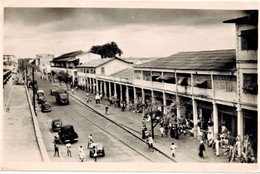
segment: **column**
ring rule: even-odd
[[[129,108],[129,88],[130,87],[126,86],[126,98],[127,108]]]
[[[244,122],[243,118],[243,114],[242,109],[240,104],[238,104],[237,109],[237,135],[240,135],[240,139],[243,140],[243,127],[244,123],[242,122]]]
[[[138,103],[137,102],[137,101],[136,88],[133,86],[134,99],[134,104]]]
[[[217,105],[215,100],[213,100],[213,124],[214,122],[213,126],[214,124],[214,130],[213,128],[214,134],[214,138],[217,138],[218,136],[218,110]]]
[[[142,87],[142,101],[143,105],[145,102],[145,98],[144,89]]]
[[[166,104],[167,106],[166,99],[166,95],[164,91],[163,93],[163,104],[164,108],[163,113],[166,114],[166,106],[167,108]]]
[[[175,69],[175,74],[176,88],[176,95],[177,109],[176,107],[177,113],[177,118],[180,118],[180,101],[178,95],[178,82],[177,73]]]
[[[103,81],[100,81],[100,89],[99,90],[101,95],[103,96]]]
[[[238,104],[237,109],[237,135],[239,135],[240,136],[240,146],[238,150],[238,155],[240,158],[242,150],[242,146],[241,145],[242,145],[243,135],[244,137],[243,133],[244,135],[243,130],[244,126],[242,125],[244,125],[243,121],[244,123],[243,116],[243,112],[240,104]]]
[[[109,83],[109,98],[110,100],[112,96],[111,87],[111,82],[107,82]]]
[[[116,83],[114,83],[114,95],[116,99],[118,98],[117,93],[116,87]]]
[[[104,98],[107,99],[107,84],[105,80],[104,83]]]
[[[196,139],[197,135],[197,125],[198,113],[197,106],[197,102],[194,98],[193,96],[192,98],[193,112],[193,116],[194,130],[194,136]]]
[[[152,104],[154,101],[154,92],[155,91],[151,90],[151,96]]]
[[[91,88],[90,86],[91,90],[91,92],[94,93],[93,89],[94,87],[93,79],[91,77],[90,80]]]
[[[122,97],[123,93],[122,88],[122,84],[118,84],[120,85],[120,101],[123,101],[123,95]]]

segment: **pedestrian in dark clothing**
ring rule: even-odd
[[[168,137],[168,133],[169,129],[167,125],[165,127],[165,136]]]
[[[95,159],[95,162],[97,162],[97,150],[96,146],[93,146],[94,151],[94,155],[93,155]]]
[[[60,144],[60,143],[59,139],[55,136],[54,137],[54,144]]]
[[[59,158],[59,149],[57,144],[54,144],[54,149],[55,151],[54,156],[56,156],[56,153]]]
[[[105,113],[107,116],[108,112],[108,108],[109,110],[108,105],[106,105],[105,109]]]
[[[204,142],[201,140],[199,148],[199,156],[202,158],[204,158],[205,148]]]

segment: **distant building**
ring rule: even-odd
[[[10,70],[14,73],[16,73],[18,68],[18,63],[16,57],[13,55],[3,55],[3,63],[4,67],[2,68]]]
[[[71,77],[72,75],[72,80],[74,84],[74,81],[78,81],[77,78],[77,70],[76,68],[77,66],[92,60],[99,59],[100,59],[100,57],[99,55],[87,52],[84,52],[80,50],[81,51],[78,51],[67,53],[55,58],[51,61],[51,70],[56,72],[63,71],[68,72]]]
[[[46,78],[47,77],[50,72],[51,74],[50,62],[53,60],[54,56],[53,54],[37,54],[36,57],[37,62],[36,65],[38,65],[42,76]]]

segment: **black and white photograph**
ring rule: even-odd
[[[128,6],[123,4],[102,6],[98,5],[59,5],[52,1],[52,6],[37,5],[33,6],[9,4],[3,7],[3,50],[2,125],[1,170],[82,171],[192,171],[229,171],[229,166],[233,166],[232,171],[253,172],[259,171],[258,126],[259,121],[258,112],[258,10],[256,3],[237,6],[235,2],[215,7],[196,4],[175,7],[173,3],[165,2],[158,6],[146,5],[140,2],[133,2]]]

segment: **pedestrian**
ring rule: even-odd
[[[55,136],[54,137],[54,144],[60,144],[60,143],[59,139]]]
[[[78,91],[78,86],[76,84],[75,89],[76,87],[76,91]]]
[[[81,145],[80,144],[79,151],[83,151],[83,146]]]
[[[149,136],[149,132],[146,128],[145,133],[145,137],[147,140]]]
[[[97,161],[97,147],[95,146],[93,146],[94,154],[93,154],[95,161],[96,163]]]
[[[151,148],[154,152],[154,144],[153,146],[154,141],[152,137],[153,136],[149,136],[148,138],[148,142],[149,148]]]
[[[162,138],[164,134],[164,127],[162,125],[159,130],[160,130],[161,136]]]
[[[54,151],[55,149],[54,157],[57,155],[59,158],[59,149],[57,144],[54,144]]]
[[[89,146],[90,146],[93,142],[94,144],[92,135],[91,133],[88,137],[88,148],[89,150]]]
[[[215,142],[216,156],[218,157],[220,153],[219,154],[220,150],[220,138],[218,138],[220,137],[216,138]]]
[[[105,108],[105,113],[107,116],[108,112],[108,108],[109,110],[108,105],[106,105]]]
[[[203,157],[204,159],[205,147],[203,140],[200,141],[199,151],[199,155],[202,159]]]
[[[169,128],[168,125],[165,125],[165,129],[164,127],[165,131],[165,136],[168,137]]]
[[[79,150],[79,153],[78,154],[80,162],[84,162],[86,160],[84,151],[83,150]]]
[[[73,95],[74,93],[74,88],[71,89],[72,93]]]
[[[172,144],[170,147],[171,153],[173,158],[174,157],[175,159],[175,154],[177,147],[174,143],[173,141]]]
[[[72,157],[71,152],[71,144],[69,143],[66,144],[67,150],[67,156],[68,156]]]

